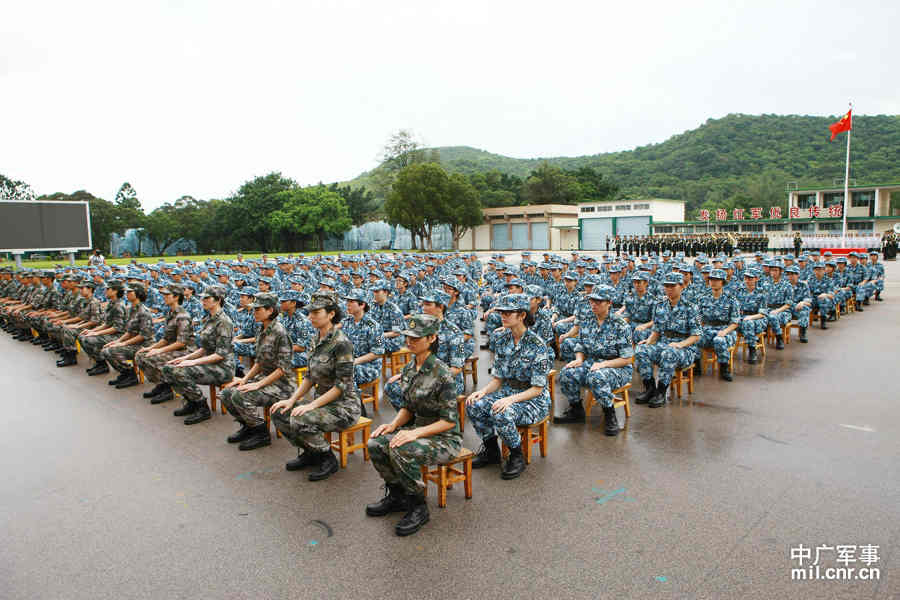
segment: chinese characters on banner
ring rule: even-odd
[[[791,207],[789,213],[789,219],[825,217],[826,213],[819,207],[814,205],[805,210],[797,207]],[[711,221],[714,215],[716,221],[723,221],[728,220],[729,214],[726,209],[719,208],[712,211],[707,209],[699,209],[699,221]],[[827,218],[841,218],[843,214],[843,208],[840,204],[827,207]],[[762,207],[751,207],[749,211],[749,219],[756,220],[764,218]],[[746,220],[746,209],[736,208],[731,211],[731,220]],[[769,219],[782,219],[782,207],[769,207]]]

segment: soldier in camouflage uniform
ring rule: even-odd
[[[140,382],[133,365],[128,362],[134,360],[135,354],[138,350],[153,343],[153,332],[152,315],[144,303],[147,296],[146,288],[141,283],[132,283],[126,291],[126,296],[132,307],[122,336],[104,346],[100,353],[101,360],[107,361],[120,375],[116,378],[108,383],[122,389],[136,385]]]
[[[87,370],[89,375],[97,375],[109,373],[108,363],[100,357],[100,352],[106,344],[119,338],[125,329],[125,307],[122,299],[124,292],[124,286],[120,280],[112,280],[106,288],[107,305],[102,325],[90,330],[85,331],[79,335],[80,345],[87,355],[95,361],[95,365]]]
[[[323,433],[339,431],[358,423],[361,411],[360,395],[354,381],[353,356],[353,345],[342,330],[333,326],[342,321],[338,297],[332,292],[315,292],[308,307],[310,320],[317,331],[309,349],[309,372],[291,398],[273,404],[270,413],[272,422],[288,441],[303,452],[285,465],[289,472],[311,466],[318,468],[308,476],[311,481],[324,480],[339,469],[330,445],[324,440]],[[314,388],[316,398],[298,404]]]
[[[382,326],[367,314],[371,301],[369,294],[364,290],[355,287],[350,293],[343,297],[347,302],[347,307],[349,315],[342,320],[341,327],[344,334],[353,344],[354,358],[354,378],[357,386],[373,381],[381,376],[382,357],[385,352]]]
[[[374,301],[371,305],[368,315],[382,326],[385,353],[389,354],[400,350],[403,344],[403,338],[398,331],[403,328],[404,320],[404,314],[396,304],[387,299],[390,292],[390,285],[384,280],[377,280],[370,288]]]
[[[737,332],[741,319],[741,312],[739,300],[723,289],[728,275],[721,269],[713,269],[710,273],[710,293],[703,295],[700,299],[698,306],[702,322],[702,333],[698,344],[700,348],[711,348],[715,351],[719,368],[720,378],[726,381],[732,381],[733,377],[730,370],[730,348],[735,346],[737,339]],[[695,365],[695,374],[702,374],[702,366],[699,360]]]
[[[625,295],[623,307],[616,313],[627,319],[632,334],[632,338],[635,343],[647,338],[651,333],[653,307],[659,299],[649,292],[650,274],[645,271],[638,271],[631,278],[633,290]]]
[[[810,291],[812,307],[818,311],[820,321],[821,329],[827,329],[827,321],[832,318],[835,310],[835,287],[832,279],[825,276],[825,266],[822,262],[817,262],[812,266],[813,275],[807,282]]]
[[[162,381],[161,369],[164,364],[174,359],[185,355],[193,350],[193,332],[190,316],[183,307],[184,289],[180,284],[171,283],[162,287],[158,290],[168,310],[161,338],[153,344],[138,351],[135,355],[136,365],[144,374],[147,381],[156,384],[153,389],[143,394],[144,398],[149,398],[152,404],[159,404],[173,399],[174,394],[170,385]]]
[[[665,297],[654,308],[652,332],[650,337],[638,343],[635,355],[635,359],[644,387],[644,393],[635,399],[635,404],[648,404],[650,408],[663,406],[666,401],[666,395],[676,368],[684,368],[691,367],[700,353],[696,345],[702,333],[699,310],[696,305],[685,301],[681,296],[683,276],[674,270],[665,275],[663,282]],[[658,382],[654,382],[653,373],[653,365],[658,365]]]
[[[226,386],[222,395],[223,405],[241,426],[238,431],[227,438],[228,443],[240,443],[239,450],[250,450],[269,445],[271,441],[269,430],[264,421],[257,413],[257,407],[269,407],[280,399],[291,396],[297,388],[292,363],[292,342],[282,323],[278,319],[279,299],[274,293],[261,293],[256,295],[253,305],[255,319],[262,325],[256,344],[256,361],[245,377],[236,379]]]
[[[503,329],[491,333],[491,346],[495,354],[491,372],[493,377],[486,386],[468,396],[466,411],[483,443],[478,455],[473,461],[473,469],[500,463],[499,435],[510,450],[509,458],[501,473],[503,479],[517,478],[525,469],[520,437],[515,426],[540,422],[549,412],[548,375],[551,365],[547,346],[539,336],[526,327],[532,322],[528,311],[530,304],[526,294],[505,295],[495,303],[503,318]]]
[[[553,331],[552,318],[552,314],[550,310],[542,306],[544,299],[544,290],[538,285],[532,284],[525,287],[530,299],[530,307],[529,311],[535,324],[528,328],[535,332],[544,340],[550,354],[551,366],[555,359],[555,337]]]
[[[79,283],[73,275],[66,275],[61,278],[60,285],[64,291],[60,296],[57,310],[48,314],[46,318],[46,329],[51,342],[45,346],[45,351],[62,351],[62,333],[64,328],[63,323],[68,322],[74,322],[78,320],[77,314],[81,311],[85,301],[80,292]]]
[[[292,366],[295,368],[308,367],[308,357],[307,348],[315,331],[306,315],[298,309],[302,297],[300,293],[294,290],[285,290],[280,294],[281,310],[278,317],[290,338],[292,346]]]
[[[373,466],[385,481],[387,492],[383,500],[366,506],[366,515],[381,516],[394,512],[406,512],[395,528],[397,535],[403,536],[413,534],[430,519],[424,495],[424,483],[421,478],[421,467],[449,460],[459,454],[462,442],[462,434],[458,423],[456,385],[449,369],[433,352],[438,343],[439,318],[429,315],[421,314],[409,317],[405,331],[406,344],[415,357],[403,369],[400,380],[402,394],[398,413],[391,423],[381,425],[372,432],[368,447]]]
[[[812,303],[812,295],[807,282],[799,280],[800,274],[800,269],[796,266],[792,265],[785,268],[789,283],[792,290],[792,297],[791,314],[798,321],[799,329],[799,341],[802,343],[808,343],[807,330],[809,326]]]
[[[581,389],[587,386],[603,409],[605,425],[604,431],[607,436],[617,436],[619,429],[613,403],[613,391],[630,382],[633,375],[633,353],[631,329],[622,317],[612,312],[612,302],[615,292],[611,286],[599,285],[594,287],[588,298],[594,318],[581,321],[575,347],[575,359],[566,364],[560,375],[560,386],[570,405],[562,416],[554,419],[555,423],[585,423],[585,411],[581,401]]]
[[[757,361],[756,339],[758,335],[764,333],[768,327],[768,318],[767,295],[757,284],[760,273],[756,268],[747,268],[744,273],[744,284],[737,290],[735,295],[742,315],[739,325],[739,331],[747,343],[749,353],[747,362],[754,365]]]
[[[869,252],[870,265],[869,268],[870,273],[869,276],[875,301],[883,301],[881,294],[884,289],[885,272],[883,264],[878,262],[879,254],[876,250]]]
[[[251,365],[256,353],[255,340],[259,330],[259,325],[254,318],[254,312],[251,306],[253,299],[258,292],[255,287],[245,286],[240,290],[239,299],[239,307],[233,310],[229,315],[235,326],[235,336],[233,341],[234,351],[239,363],[243,363],[245,359]]]
[[[92,295],[96,285],[91,279],[81,283],[79,290],[84,300],[81,311],[77,315],[78,320],[63,325],[60,336],[62,348],[62,357],[57,363],[57,367],[64,367],[73,365],[77,363],[77,338],[79,333],[90,328],[100,325],[103,314],[100,301]]]
[[[784,348],[782,333],[783,329],[791,320],[791,309],[793,305],[793,290],[788,282],[782,278],[782,263],[772,261],[769,266],[771,282],[767,290],[767,303],[769,310],[767,317],[769,325],[773,330],[776,336],[776,349],[780,350]]]
[[[222,385],[233,381],[235,369],[235,358],[233,348],[233,323],[224,311],[223,306],[228,292],[224,286],[216,284],[206,287],[201,297],[203,307],[209,316],[205,318],[200,329],[195,335],[196,350],[184,356],[168,361],[162,368],[162,379],[184,398],[184,406],[173,412],[174,416],[185,417],[184,425],[196,424],[211,418],[211,412],[198,385]]]

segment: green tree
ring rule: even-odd
[[[580,201],[595,201],[613,200],[618,190],[618,186],[611,182],[604,179],[602,174],[598,172],[593,168],[588,166],[583,166],[574,171],[566,171],[577,180],[581,188],[581,192]]]
[[[347,205],[353,225],[360,226],[374,218],[378,212],[379,204],[373,192],[360,187],[340,186],[335,182],[328,187],[330,191],[338,193],[344,200]]]
[[[413,164],[431,163],[440,164],[440,154],[438,149],[427,150],[412,130],[402,129],[391,135],[379,155],[380,165],[369,174],[371,183],[377,196],[381,198],[386,198],[399,172],[403,169]]]
[[[227,226],[232,233],[229,237],[236,241],[248,242],[265,252],[274,248],[275,238],[268,216],[283,207],[284,197],[280,193],[296,188],[296,183],[292,180],[284,177],[277,171],[246,182],[240,187],[237,193],[228,199],[228,208],[225,214]]]
[[[120,187],[115,196],[115,205],[124,209],[142,210],[141,204],[136,191],[129,182],[124,182]]]
[[[0,200],[5,201],[31,201],[35,199],[34,192],[28,184],[22,181],[11,179],[0,173]]]
[[[542,204],[574,204],[581,198],[581,186],[575,177],[561,169],[553,166],[545,161],[535,170],[530,175],[524,183],[523,198],[527,204],[537,205]]]
[[[282,208],[271,213],[266,220],[275,231],[305,237],[312,237],[317,240],[319,250],[324,250],[324,241],[326,236],[337,236],[352,228],[352,223],[346,203],[339,193],[329,190],[324,184],[303,188],[294,188],[278,193]]]
[[[416,237],[420,239],[423,250],[427,239],[428,247],[431,248],[431,235],[434,225],[440,225],[449,188],[449,179],[446,172],[439,164],[429,163],[415,163],[407,166],[399,171],[385,203],[385,211],[390,224],[403,226],[411,232],[414,250],[417,246]]]
[[[478,190],[468,182],[464,175],[456,173],[449,176],[447,195],[443,207],[441,219],[450,226],[453,241],[454,249],[459,249],[459,241],[466,232],[483,222],[484,218]]]
[[[174,206],[169,204],[165,204],[152,212],[145,218],[144,225],[144,233],[154,243],[159,254],[164,254],[170,245],[182,237],[178,222],[178,209]]]

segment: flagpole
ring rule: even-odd
[[[845,164],[845,179],[843,205],[842,246],[846,248],[847,224],[847,215],[849,204],[849,177],[850,169],[849,165],[850,153],[850,140],[852,129],[848,130]],[[852,103],[850,103],[850,108],[852,111]]]

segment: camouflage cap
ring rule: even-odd
[[[254,297],[254,301],[251,306],[254,308],[276,308],[279,302],[277,295],[269,292],[260,292]]]
[[[759,278],[760,274],[760,271],[756,269],[746,269],[743,276],[746,278]]]
[[[532,298],[542,298],[545,294],[543,289],[538,285],[532,284],[525,287],[525,292]]]
[[[814,269],[824,269],[827,263],[817,262],[812,265],[813,270]]]
[[[227,296],[227,292],[224,286],[220,285],[210,285],[206,287],[200,297],[211,297],[215,298],[219,300],[224,300]]]
[[[173,282],[159,288],[158,292],[163,295],[168,294],[178,295],[183,294],[183,285]]]
[[[325,277],[319,282],[321,286],[322,285],[329,287],[333,289],[336,289],[337,285],[334,279],[329,277]],[[355,274],[353,275],[357,275],[359,274]]]
[[[834,268],[836,268],[837,264],[835,261],[830,260],[825,262],[825,266],[830,266]]]
[[[441,280],[442,284],[452,288],[458,291],[460,291],[464,288],[464,284],[457,279],[450,277],[446,277]]]
[[[96,285],[98,285],[92,280],[85,280],[79,284],[79,286],[84,288],[85,287],[91,289],[96,289]]]
[[[339,304],[337,294],[330,292],[316,292],[312,294],[310,303],[306,308],[311,311],[331,307],[337,307]]]
[[[726,272],[722,269],[712,269],[709,274],[710,279],[715,279],[726,280],[727,276]]]
[[[800,270],[800,269],[796,266],[793,265],[785,267],[784,271],[787,273],[791,273],[798,274],[799,276]]]
[[[611,301],[612,298],[615,291],[612,287],[604,284],[602,284],[594,287],[588,297],[590,299],[601,301]]]
[[[120,291],[124,291],[125,287],[124,282],[118,279],[112,279],[107,285],[109,288]]]
[[[673,285],[677,284],[682,286],[684,282],[683,275],[680,273],[672,271],[666,274],[665,278],[663,280],[663,285]]]
[[[571,272],[567,272],[563,277],[563,279],[567,279],[571,280],[578,281],[579,277],[576,273]]]
[[[240,295],[245,296],[252,297],[256,296],[259,292],[258,288],[251,286],[245,286],[240,289]]]
[[[650,277],[648,271],[642,270],[633,274],[631,278],[632,281],[649,281]]]
[[[391,291],[392,287],[386,280],[382,279],[378,279],[371,284],[369,288],[373,291],[380,290]]]
[[[450,295],[441,290],[430,290],[426,293],[418,298],[424,302],[430,302],[444,305],[445,307],[449,305],[450,299]]]
[[[530,298],[525,294],[508,294],[501,296],[494,307],[497,311],[528,311],[530,308]]]
[[[524,289],[525,285],[524,281],[518,278],[514,277],[514,278],[505,283],[505,287],[516,286],[520,287]]]
[[[146,293],[146,287],[142,283],[138,282],[128,284],[124,291],[126,292],[133,291],[138,292],[136,291],[141,291],[142,293]]]
[[[295,290],[290,289],[281,291],[279,296],[279,300],[283,302],[286,301],[292,301],[299,302],[301,297],[301,293]]]
[[[439,320],[435,317],[431,315],[421,314],[415,314],[406,319],[405,324],[406,328],[399,332],[406,336],[418,338],[437,334],[439,325]]]
[[[351,300],[359,302],[364,302],[368,304],[372,303],[370,295],[368,291],[360,288],[352,288],[349,292],[341,297],[345,300]]]

